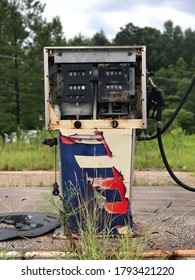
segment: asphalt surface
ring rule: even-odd
[[[49,187],[17,187],[6,187],[4,188],[0,188],[0,212],[22,212],[26,211],[26,212],[30,211],[30,212],[47,210],[47,207],[50,207],[49,197],[52,197],[51,192],[51,188]]]
[[[178,250],[195,249],[195,193],[187,191],[178,186],[147,186],[143,187],[135,187],[133,191],[132,206],[132,210],[134,214],[134,219],[138,226],[144,226],[146,232],[151,235],[151,248],[163,250]]]
[[[147,242],[151,249],[170,250],[174,250],[195,249],[195,193],[189,192],[177,186],[137,186],[133,188],[132,195],[132,210],[135,224],[136,224],[138,235],[143,233],[148,237]],[[2,187],[0,190],[0,213],[7,212],[19,212],[48,211],[52,211],[51,202],[52,197],[51,192],[51,187],[14,187]],[[2,241],[0,244],[0,250],[22,250],[26,251],[35,250],[61,250],[66,248],[66,243],[63,241],[53,239],[53,233],[50,233],[43,236],[30,239],[31,240],[19,239],[21,240]]]

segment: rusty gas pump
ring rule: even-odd
[[[84,225],[87,218],[77,210],[83,207],[93,215],[95,210],[98,216],[96,223],[98,233],[106,228],[114,233],[120,233],[125,229],[133,227],[133,220],[131,210],[131,193],[133,178],[133,168],[135,133],[135,129],[146,129],[147,123],[146,87],[147,82],[146,59],[146,48],[142,46],[126,46],[124,47],[44,47],[45,113],[45,125],[47,130],[56,131],[58,136],[54,139],[48,139],[44,141],[51,146],[58,144],[59,156],[60,187],[58,191],[58,184],[54,184],[54,194],[61,193],[64,203],[64,210],[73,213],[68,216],[69,228],[72,234],[79,233],[78,220]]]

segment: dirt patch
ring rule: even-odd
[[[140,186],[168,186],[177,185],[173,179],[171,177],[167,171],[134,171],[134,187],[135,185]],[[174,172],[175,176],[181,181],[187,185],[191,186],[195,186],[195,177],[193,173],[185,172]]]
[[[0,187],[37,187],[52,186],[55,180],[55,175],[54,171],[0,171]],[[164,186],[177,185],[170,176],[167,171],[140,171],[134,170],[134,176],[133,185],[136,186]],[[175,172],[175,174],[180,180],[186,184],[191,186],[195,186],[195,177],[193,173],[183,172]],[[59,174],[57,172],[57,181],[60,182]]]
[[[54,183],[55,179],[55,175],[54,171],[1,171],[0,174],[0,187],[41,187],[50,186]],[[57,178],[59,181],[59,174],[57,174]]]

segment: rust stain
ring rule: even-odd
[[[191,257],[195,258],[195,250],[188,250],[182,249],[180,250],[152,250],[143,252],[142,255],[145,258],[153,258],[158,259],[164,258],[173,259],[178,259],[193,258]]]
[[[126,102],[128,101],[129,93],[128,91],[123,91],[122,93],[114,92],[110,92],[104,95],[104,97],[102,97],[102,98],[111,102],[117,102],[115,101],[122,102]]]
[[[16,258],[19,259],[54,259],[57,257],[63,257],[68,255],[70,259],[74,259],[75,257],[74,253],[67,252],[59,250],[53,250],[49,251],[45,250],[35,250],[33,251],[27,251],[17,252],[19,251],[6,252],[7,256],[11,255],[16,254]],[[143,259],[186,259],[191,258],[195,259],[195,250],[177,250],[173,251],[169,250],[151,250],[149,251],[145,251],[141,253]]]

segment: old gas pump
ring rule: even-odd
[[[131,207],[131,193],[133,177],[133,168],[135,129],[145,129],[147,125],[146,90],[146,50],[144,46],[126,46],[124,47],[44,47],[45,113],[45,125],[47,130],[57,131],[57,139],[48,139],[44,142],[52,146],[58,144],[60,173],[60,192],[63,197],[65,210],[71,213],[68,218],[70,232],[75,233],[79,232],[78,222],[85,224],[88,215],[84,216],[79,210],[83,207],[93,215],[96,210],[96,217],[97,233],[106,228],[115,233],[120,233],[125,229],[133,226]],[[54,184],[54,193],[58,194],[58,185]]]

